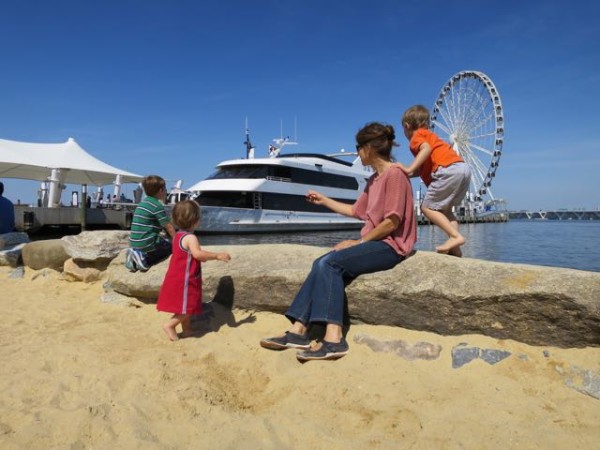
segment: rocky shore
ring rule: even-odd
[[[460,259],[421,250],[390,271],[361,276],[347,287],[349,316],[352,322],[396,326],[446,335],[481,334],[501,339],[512,339],[535,345],[548,345],[564,347],[600,346],[600,273],[558,268],[491,262],[465,258]],[[17,232],[0,241],[0,251],[10,243],[11,264],[16,265],[14,247],[21,251],[24,266],[37,270],[48,268],[61,271],[67,280],[89,282],[102,279],[104,284],[103,301],[134,305],[155,302],[168,264],[166,260],[147,272],[130,273],[124,266],[124,250],[127,246],[128,231],[95,231],[53,240],[22,243]],[[204,264],[203,272],[205,298],[229,307],[283,313],[309,271],[313,260],[324,253],[327,249],[301,245],[269,244],[221,247],[233,256],[230,264]]]

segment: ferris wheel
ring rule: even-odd
[[[496,173],[502,152],[504,128],[503,108],[498,90],[488,76],[479,71],[461,71],[450,78],[442,88],[431,113],[431,127],[443,139],[447,141],[471,168],[471,179],[468,200],[478,202],[487,194],[494,201],[490,188]]]

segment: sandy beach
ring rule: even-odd
[[[102,281],[90,284],[63,281],[59,272],[26,270],[23,278],[10,278],[11,268],[0,268],[2,319],[0,326],[0,447],[4,449],[184,449],[191,448],[246,449],[366,449],[596,449],[600,441],[600,401],[565,385],[565,375],[573,366],[600,373],[600,348],[567,349],[531,346],[515,341],[501,341],[480,335],[448,336],[384,326],[354,325],[349,332],[350,354],[339,361],[298,363],[294,351],[274,352],[259,348],[259,339],[282,332],[288,325],[283,316],[262,312],[228,311],[216,304],[197,325],[200,336],[169,342],[160,327],[166,317],[150,304],[135,309],[101,303]],[[374,352],[369,346],[353,341],[359,335],[382,341],[426,342],[443,348],[437,360],[409,360],[390,352]],[[510,351],[511,356],[493,366],[480,359],[453,369],[451,351],[458,344]]]

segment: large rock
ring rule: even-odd
[[[481,334],[503,339],[512,339],[536,345],[549,345],[567,347],[600,346],[600,273],[548,267],[490,262],[465,258],[461,259],[429,252],[419,252],[392,270],[361,276],[347,288],[350,315],[353,320],[373,324],[391,325],[448,335]],[[285,311],[307,275],[314,259],[326,252],[324,248],[296,245],[249,245],[213,248],[214,251],[227,251],[233,256],[229,264],[214,261],[203,263],[204,301],[214,300],[241,308],[281,312]],[[112,261],[107,272],[107,288],[148,301],[155,301],[167,266],[166,261],[144,273],[130,273],[123,266],[124,259],[122,255]]]
[[[0,266],[7,266],[16,267],[19,263],[21,259],[22,249],[26,243],[30,241],[27,233],[17,232],[8,233],[0,234]]]
[[[128,271],[124,266],[125,260],[125,251],[122,251],[116,258],[112,260],[107,269],[106,276],[106,281],[104,287],[107,292],[113,290],[119,293],[136,298],[144,302],[152,302],[156,301],[162,283],[168,266],[168,259],[152,267],[146,272],[139,271],[134,273]]]
[[[0,234],[0,250],[11,248],[18,245],[30,242],[29,236],[25,233],[21,232],[12,232],[8,233]]]
[[[100,268],[96,262],[78,261],[70,258],[63,264],[63,278],[68,281],[81,281],[87,283],[95,282],[101,278],[104,272],[105,266],[103,263]]]
[[[66,236],[62,238],[65,250],[70,257],[76,261],[93,261],[97,263],[102,260],[107,264],[120,253],[125,248],[129,245],[129,232],[118,230],[105,230],[103,231],[84,231],[77,235]]]
[[[27,244],[20,244],[4,249],[0,250],[0,266],[4,266],[17,267],[21,258],[22,252],[22,248]]]
[[[31,269],[38,270],[46,268],[50,268],[62,272],[64,263],[69,257],[64,248],[63,243],[60,239],[53,239],[49,240],[36,241],[26,244],[22,249],[23,264]]]

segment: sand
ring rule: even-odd
[[[297,363],[294,351],[274,352],[258,347],[260,338],[276,334],[288,327],[286,319],[276,314],[212,308],[212,315],[197,323],[201,336],[170,342],[160,327],[168,316],[155,310],[154,304],[132,309],[100,302],[102,281],[91,284],[66,282],[57,272],[26,270],[24,278],[9,278],[10,268],[0,268],[0,306],[3,312],[0,327],[0,449],[287,449],[303,448],[322,449],[594,449],[600,446],[600,401],[566,386],[564,372],[574,366],[600,373],[600,348],[563,349],[531,346],[514,341],[502,341],[478,335],[447,336],[383,326],[353,325],[349,333],[350,353],[340,361]],[[390,352],[374,352],[369,346],[353,342],[357,334],[381,341],[401,340],[409,345],[422,341],[443,347],[438,359],[408,360]],[[451,348],[462,342],[473,346],[511,351],[512,356],[492,366],[479,358],[457,369],[452,368]]]

